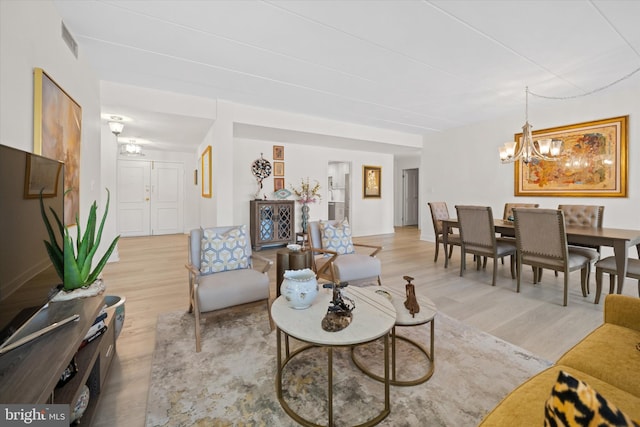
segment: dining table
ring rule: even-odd
[[[612,247],[616,263],[617,277],[616,293],[620,294],[622,291],[627,272],[628,260],[628,249],[633,246],[636,246],[636,251],[640,258],[640,230],[624,229],[604,227],[594,227],[566,226],[565,229],[568,244],[580,245]],[[495,232],[505,236],[515,236],[515,229],[514,222],[501,219],[494,219]],[[453,228],[459,228],[459,224],[457,218],[442,219],[444,253],[447,254],[448,242],[448,235]],[[448,257],[445,256],[445,268],[448,268]]]

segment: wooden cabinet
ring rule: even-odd
[[[285,245],[290,243],[294,243],[295,235],[294,231],[295,221],[295,210],[294,201],[286,200],[252,200],[250,203],[250,227],[251,241],[253,249],[258,251],[267,246]]]
[[[52,403],[69,404],[72,409],[79,396],[82,385],[87,384],[90,390],[89,404],[81,420],[82,425],[91,426],[102,388],[106,379],[108,369],[115,352],[115,309],[107,309],[108,317],[107,331],[78,351],[79,346],[104,304],[104,297],[101,295],[96,297],[82,298],[69,301],[50,303],[48,315],[52,321],[57,321],[73,314],[80,314],[79,320],[61,327],[5,354],[0,357],[0,402],[5,403],[37,404]],[[55,388],[60,376],[75,355],[78,370],[74,377],[62,387]]]

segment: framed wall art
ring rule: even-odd
[[[363,166],[363,198],[381,198],[381,167],[377,166]]]
[[[515,196],[602,197],[627,197],[627,151],[628,147],[627,134],[628,116],[617,117],[540,130],[533,132],[534,140],[549,138],[562,140],[561,155],[557,161],[537,160],[526,165],[521,161],[515,162]],[[522,132],[514,136],[517,142],[522,136]]]
[[[52,162],[41,157],[27,154],[25,177],[24,198],[39,198],[41,193],[43,198],[56,197],[57,193],[60,174],[62,167],[62,163]]]
[[[73,225],[79,213],[80,158],[82,111],[81,106],[49,76],[40,68],[34,68],[34,153],[64,162],[65,166],[64,183],[65,194],[64,219],[65,225]]]
[[[284,182],[284,178],[274,178],[274,192],[276,192],[279,190],[285,189],[284,188],[285,184]]]
[[[274,162],[274,176],[284,176],[285,174],[285,166],[284,162],[276,162],[278,161]]]
[[[284,160],[284,146],[278,146],[274,145],[273,148],[273,160]]]
[[[211,146],[207,146],[203,152],[201,158],[201,171],[202,197],[207,198],[212,198],[212,180],[211,176],[212,172],[212,161]]]

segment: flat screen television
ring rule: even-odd
[[[55,210],[60,219],[64,222],[64,166],[61,162],[0,144],[0,347],[5,346],[11,341],[15,340],[18,332],[23,332],[29,322],[49,301],[62,288],[62,280],[57,273],[50,259],[44,242],[50,240],[41,214],[40,199],[41,191],[45,208],[53,225],[55,221],[50,210]],[[60,237],[56,229],[56,234],[60,243]]]

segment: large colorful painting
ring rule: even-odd
[[[80,105],[73,100],[57,83],[40,68],[34,68],[34,153],[64,162],[65,166],[64,182],[65,196],[64,222],[66,226],[74,224],[79,213],[80,157],[82,112]]]
[[[534,140],[549,138],[563,140],[560,159],[556,161],[534,161],[526,165],[521,161],[515,162],[515,196],[609,197],[627,197],[627,128],[628,116],[618,117],[541,130],[533,132]],[[521,133],[515,135],[515,140],[520,141]]]

